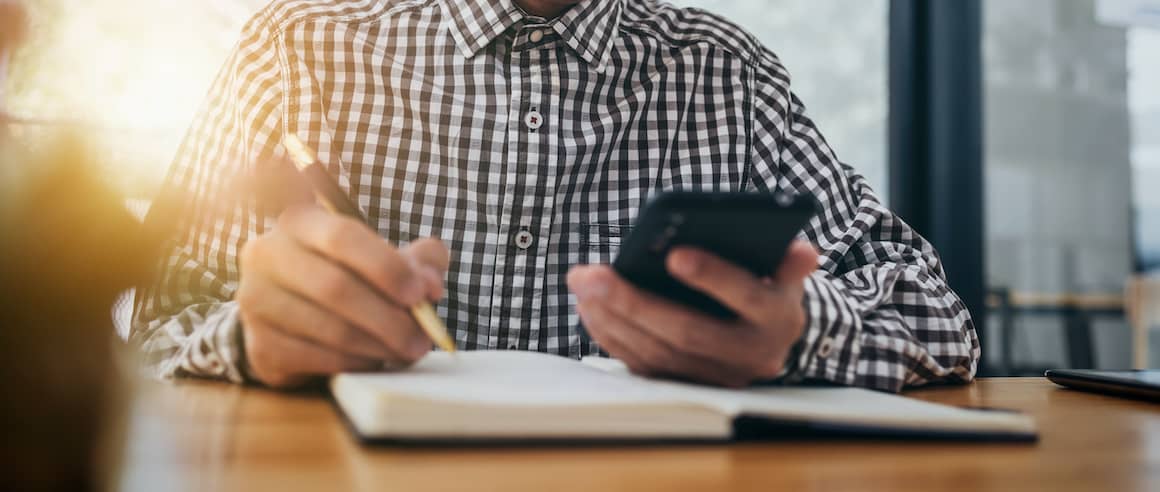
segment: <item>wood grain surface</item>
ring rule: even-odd
[[[912,490],[937,491],[1042,490],[1160,490],[1160,405],[1061,389],[1041,378],[983,379],[971,385],[911,391],[908,397],[954,405],[1014,409],[1036,416],[1042,435],[1036,444],[999,444],[837,440],[682,446],[443,448],[362,446],[349,431],[325,394],[290,394],[218,383],[193,382],[144,387],[138,396],[123,480],[124,488],[138,490],[545,490],[601,491],[606,490]]]

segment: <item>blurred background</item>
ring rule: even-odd
[[[980,279],[951,276],[952,285],[979,298],[972,309],[982,322],[986,374],[1034,373],[1045,367],[1084,366],[1114,368],[1160,364],[1160,335],[1145,337],[1140,327],[1152,325],[1146,307],[1158,303],[1148,291],[1148,273],[1160,270],[1160,44],[1160,2],[1148,0],[981,0],[977,30],[950,40],[950,50],[929,65],[949,62],[945,54],[971,51],[955,42],[977,37],[981,65],[962,64],[968,81],[978,77],[978,96],[954,101],[980,117],[980,138],[964,135],[965,144],[979,148],[979,158],[961,165],[978,167],[981,183],[953,182],[943,192],[916,202],[892,186],[910,172],[890,156],[900,155],[897,121],[915,108],[900,104],[898,77],[912,68],[901,60],[923,47],[899,43],[915,33],[901,30],[899,6],[925,15],[924,2],[876,0],[676,0],[678,5],[702,8],[735,20],[777,53],[794,76],[794,85],[841,159],[859,169],[887,202],[954,209],[917,221],[932,229],[956,231],[951,244],[936,233],[952,274],[970,263],[953,250],[978,251]],[[62,125],[96,135],[102,174],[142,214],[156,191],[182,135],[242,25],[265,0],[103,0],[25,0],[31,22],[27,43],[12,56],[8,78],[0,87],[0,106],[17,141],[35,149],[43,137]],[[920,35],[946,40],[938,29]],[[956,223],[961,215],[976,225]],[[959,117],[934,113],[934,119]]]

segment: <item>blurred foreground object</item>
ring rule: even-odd
[[[0,0],[0,59],[3,53],[11,54],[27,35],[27,13],[20,1],[16,0]]]
[[[144,278],[153,256],[152,240],[145,239],[140,225],[123,206],[123,200],[93,173],[84,148],[74,139],[60,139],[47,155],[26,156],[0,134],[0,385],[5,391],[0,409],[4,438],[0,448],[0,490],[100,490],[114,488],[123,451],[124,418],[128,392],[115,360],[118,344],[111,323],[111,305],[118,294]]]
[[[0,124],[4,124],[8,118],[5,111],[5,93],[8,62],[12,54],[23,40],[26,35],[27,23],[27,15],[20,1],[14,0],[0,0]],[[0,133],[4,132],[4,128],[0,128]]]

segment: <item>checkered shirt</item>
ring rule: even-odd
[[[611,262],[644,201],[662,190],[722,190],[813,195],[823,209],[801,234],[821,251],[820,269],[805,281],[806,331],[793,350],[783,377],[789,382],[818,380],[890,391],[931,382],[969,381],[981,352],[968,311],[946,283],[937,254],[927,242],[882,204],[863,177],[838,160],[790,88],[790,76],[774,54],[731,22],[708,13],[649,0],[587,0],[549,21],[525,13],[510,0],[277,0],[252,18],[188,133],[156,205],[176,211],[163,225],[177,228],[156,278],[138,297],[131,338],[144,354],[148,368],[162,378],[189,376],[245,380],[237,303],[238,253],[244,242],[274,225],[274,218],[253,196],[236,193],[235,177],[282,158],[281,135],[292,132],[312,146],[382,237],[400,245],[427,235],[443,239],[452,252],[447,298],[437,306],[460,349],[529,349],[572,357],[599,354],[599,347],[581,336],[574,301],[563,280],[571,265]]]

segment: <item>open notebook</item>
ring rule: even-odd
[[[587,359],[583,362],[555,356],[521,351],[494,351],[451,354],[434,351],[409,370],[386,373],[343,374],[333,377],[330,389],[358,435],[365,440],[420,441],[723,440],[775,436],[783,432],[818,432],[964,439],[1035,440],[1035,424],[1029,417],[1015,413],[961,409],[855,388],[770,387],[733,390],[646,379],[630,374],[614,361]]]

